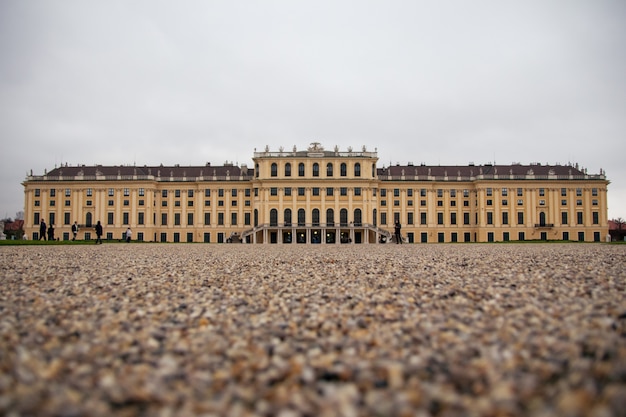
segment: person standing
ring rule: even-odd
[[[52,222],[48,228],[48,241],[53,241],[55,240],[54,231],[54,224],[53,226]]]
[[[78,225],[76,221],[75,221],[71,228],[73,236],[72,241],[75,241],[77,236],[78,230]]]
[[[398,220],[395,224],[395,237],[397,245],[402,243],[401,226],[400,222]]]
[[[126,240],[126,242],[129,243],[131,241],[132,237],[132,231],[130,227],[128,227],[126,231],[126,236],[125,234]]]
[[[44,220],[41,220],[40,224],[39,235],[39,240],[43,239],[44,241],[48,238],[46,238],[47,228],[46,224]]]
[[[97,235],[96,244],[100,243],[101,245],[102,243],[102,239],[101,239],[103,232],[103,228],[100,221],[97,221],[97,223],[95,227],[96,237]]]

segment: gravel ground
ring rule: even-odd
[[[46,246],[0,247],[2,293],[0,297],[0,414],[11,416],[174,416],[185,415],[226,416],[495,416],[609,416],[626,414],[626,246],[595,244],[348,245],[332,246],[288,245],[106,244],[89,246]]]

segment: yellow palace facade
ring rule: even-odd
[[[401,223],[403,240],[408,243],[455,242],[488,242],[526,240],[602,241],[608,233],[607,204],[607,180],[604,174],[591,175],[576,166],[531,164],[446,166],[398,165],[379,168],[377,151],[326,149],[316,142],[304,150],[254,151],[254,166],[228,164],[217,166],[62,166],[40,175],[29,174],[23,183],[25,194],[25,232],[29,238],[39,239],[40,221],[55,225],[55,238],[71,240],[71,224],[79,223],[79,239],[95,239],[94,225],[100,220],[107,240],[123,239],[126,229],[131,228],[134,240],[158,242],[196,242],[215,243],[238,242],[265,244],[379,244],[392,241],[395,222]]]

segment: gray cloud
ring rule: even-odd
[[[0,3],[0,129],[6,148],[2,169],[0,215],[12,215],[23,207],[22,179],[31,168],[37,175],[59,163],[112,164],[220,164],[226,160],[250,164],[253,148],[303,147],[315,140],[327,146],[379,148],[380,164],[414,162],[453,164],[496,162],[578,162],[594,173],[606,168],[609,179],[609,217],[626,216],[626,169],[623,163],[626,104],[626,4],[620,1],[529,1],[512,4],[494,1],[450,2],[394,1],[296,2],[112,1],[23,2],[12,0]]]

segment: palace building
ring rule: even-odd
[[[437,166],[407,164],[378,167],[377,151],[334,150],[325,150],[318,142],[305,149],[253,152],[254,167],[233,164],[196,166],[61,166],[41,175],[29,174],[23,183],[25,194],[25,233],[34,239],[38,238],[40,221],[55,225],[57,238],[71,240],[71,225],[76,221],[80,224],[79,239],[95,239],[94,225],[100,221],[104,229],[104,239],[121,240],[129,226],[135,240],[157,242],[197,242],[214,243],[237,242],[272,244],[378,244],[391,241],[395,222],[401,223],[404,242],[411,243],[451,242],[490,242],[522,240],[602,241],[608,233],[607,202],[607,180],[605,174],[591,175],[577,166],[536,164]]]

